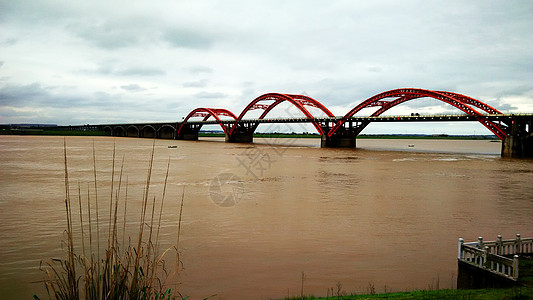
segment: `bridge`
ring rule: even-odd
[[[311,123],[321,137],[321,147],[356,147],[356,137],[372,122],[424,122],[447,121],[478,121],[502,141],[502,157],[533,157],[533,114],[505,114],[483,102],[461,94],[444,91],[436,91],[414,88],[404,88],[391,90],[372,96],[357,105],[343,116],[335,116],[319,101],[304,95],[269,93],[260,96],[251,101],[238,116],[225,108],[209,108],[203,107],[194,109],[180,122],[137,123],[133,124],[112,124],[67,126],[72,129],[105,131],[114,136],[187,140],[198,140],[198,134],[203,125],[218,124],[226,135],[226,142],[241,143],[253,143],[253,135],[258,126],[265,123]],[[425,115],[397,116],[382,116],[384,112],[396,106],[409,101],[415,101],[423,98],[432,98],[455,107],[461,114],[453,115]],[[299,118],[265,118],[273,109],[283,102],[289,102],[304,115]],[[360,116],[356,114],[367,108],[376,110],[369,116]],[[254,110],[260,110],[260,117],[248,118],[247,114]],[[322,116],[313,116],[308,108],[312,108]]]

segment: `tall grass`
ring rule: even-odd
[[[66,227],[65,234],[66,256],[62,259],[53,258],[40,267],[45,273],[44,283],[49,299],[184,299],[179,292],[177,280],[180,268],[179,241],[184,196],[182,192],[179,214],[177,240],[175,246],[160,253],[159,234],[170,165],[170,158],[167,166],[158,215],[156,213],[156,197],[150,197],[150,191],[154,158],[155,142],[152,148],[142,199],[142,209],[139,216],[137,240],[132,243],[131,238],[125,239],[126,225],[126,213],[128,198],[128,185],[122,185],[124,162],[123,157],[119,173],[118,183],[115,179],[115,146],[113,153],[109,201],[108,224],[100,224],[99,213],[99,199],[95,150],[93,145],[93,173],[94,179],[93,194],[89,185],[87,187],[87,202],[85,207],[82,200],[81,183],[78,183],[79,232],[74,233],[74,218],[71,197],[66,141],[64,141],[64,170]],[[163,257],[170,251],[176,251],[176,265],[172,267],[172,276],[176,281],[171,289],[167,281],[170,277]],[[100,229],[101,225],[107,225],[107,244],[104,256],[100,257]],[[119,219],[119,207],[123,207],[124,218],[121,225]],[[120,244],[118,233],[122,224],[122,241]],[[84,220],[83,209],[87,209],[88,218]],[[93,210],[95,214],[95,221],[90,217]],[[81,240],[81,246],[74,242]],[[88,227],[88,236],[84,229]],[[41,299],[35,294],[34,299]],[[151,212],[146,211],[151,208]]]

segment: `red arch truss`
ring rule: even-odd
[[[197,108],[192,111],[187,116],[180,125],[178,129],[178,134],[180,133],[183,127],[187,120],[193,117],[203,117],[202,121],[206,121],[211,117],[215,118],[226,134],[227,132],[227,126],[222,125],[222,121],[219,116],[229,116],[235,120],[238,118],[230,111],[225,109],[215,108]]]
[[[307,118],[314,119],[314,116],[307,110],[306,106],[320,109],[323,112],[329,117],[335,117],[326,107],[316,100],[308,96],[291,94],[269,93],[258,97],[249,103],[247,107],[245,107],[237,119],[242,120],[246,113],[252,110],[261,109],[264,111],[263,112],[258,119],[263,119],[269,112],[279,104],[285,101],[289,102],[299,109]],[[312,122],[319,134],[323,135],[324,133],[318,122]],[[233,126],[230,135],[236,127],[237,126]]]
[[[436,99],[449,104],[459,109],[468,115],[477,117],[476,119],[502,140],[508,135],[502,130],[501,126],[485,118],[477,109],[490,114],[502,114],[498,110],[478,100],[456,93],[441,91],[435,91],[412,88],[405,88],[387,91],[376,95],[367,99],[359,104],[351,110],[340,120],[336,124],[328,133],[330,137],[351,117],[364,108],[382,106],[370,116],[378,116],[389,109],[404,102],[419,98],[428,97]],[[387,98],[393,98],[391,101]]]

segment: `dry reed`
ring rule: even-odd
[[[123,157],[118,182],[115,182],[115,146],[113,150],[112,167],[110,185],[109,213],[107,239],[107,246],[104,257],[100,258],[100,237],[99,200],[95,147],[93,142],[93,161],[94,193],[87,187],[87,208],[88,220],[84,221],[81,188],[81,183],[78,183],[78,195],[80,235],[74,238],[69,175],[66,140],[64,140],[64,171],[66,226],[65,235],[66,255],[64,259],[52,259],[40,267],[45,273],[44,283],[49,299],[184,299],[178,291],[177,279],[181,264],[179,254],[179,238],[184,196],[183,192],[181,199],[178,224],[178,236],[176,245],[159,254],[159,233],[170,165],[170,158],[168,162],[159,211],[159,216],[154,215],[156,198],[149,198],[154,157],[155,141],[152,147],[142,200],[142,209],[139,219],[139,229],[136,245],[132,246],[130,237],[125,245],[126,212],[128,197],[128,184],[123,188],[122,181],[124,165]],[[167,287],[168,272],[165,268],[164,256],[171,249],[175,250],[177,261],[172,273],[176,281],[173,289]],[[122,226],[122,243],[118,243],[118,218],[119,201],[123,201],[124,217]],[[154,221],[158,217],[155,238],[153,235]],[[77,249],[74,240],[81,240],[81,250]],[[146,211],[150,204],[152,208],[148,221]],[[88,227],[88,238],[83,227]],[[94,209],[95,220],[90,219]],[[125,197],[121,199],[121,191],[125,192]],[[143,234],[148,230],[148,238]],[[35,294],[34,299],[41,299]],[[92,238],[96,231],[96,239]],[[87,253],[87,243],[89,248]]]

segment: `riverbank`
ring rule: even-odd
[[[290,300],[315,300],[336,299],[343,300],[366,299],[468,299],[472,300],[499,299],[533,299],[533,287],[517,287],[519,288],[503,289],[486,289],[472,290],[450,289],[430,291],[417,291],[380,294],[365,294],[361,295],[339,296],[334,295],[329,297],[321,297],[317,298],[312,296],[308,297],[284,298]]]
[[[411,135],[407,134],[403,135],[389,134],[362,134],[357,136],[357,139],[429,139],[462,140],[489,140],[500,141],[495,136],[489,135],[444,135],[446,134],[438,135],[431,135],[415,134]],[[319,139],[320,135],[316,134],[294,133],[295,134],[283,133],[256,133],[253,137],[262,138],[314,138]],[[225,134],[221,133],[199,133],[199,137],[225,137]]]
[[[0,135],[40,135],[63,136],[108,136],[109,132],[104,131],[76,130],[55,129],[52,127],[22,127],[12,128],[8,125],[0,125]],[[430,139],[463,140],[490,140],[499,141],[494,135],[449,135],[445,134],[435,135],[413,134],[362,134],[357,136],[357,139]],[[309,133],[255,133],[253,137],[262,138],[320,138],[321,135]],[[225,137],[225,134],[221,132],[200,132],[198,137]]]
[[[487,299],[533,299],[533,261],[530,257],[526,256],[520,260],[520,271],[519,286],[511,288],[485,289],[453,289],[431,290],[420,290],[416,291],[378,294],[374,293],[374,289],[373,285],[369,285],[368,294],[354,295],[345,295],[345,292],[336,291],[331,287],[331,296],[325,297],[305,297],[284,298],[287,300],[315,300],[336,299],[343,300],[366,299],[457,299],[469,299],[473,300],[478,299],[482,300]]]
[[[92,131],[70,130],[60,130],[37,128],[24,128],[18,129],[2,128],[0,131],[0,135],[31,135],[62,136],[106,136],[109,134],[104,131]]]

